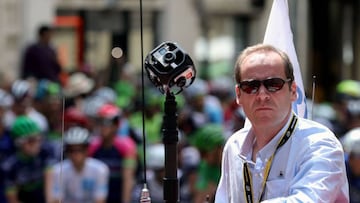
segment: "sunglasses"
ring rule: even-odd
[[[41,141],[41,136],[37,135],[34,135],[24,138],[23,139],[24,142],[30,144],[32,144],[37,143]]]
[[[98,119],[97,122],[100,126],[111,126],[115,124],[114,120],[112,119]]]
[[[88,150],[84,147],[81,147],[77,148],[68,148],[66,151],[69,153],[83,153],[87,151]]]
[[[238,85],[242,91],[243,91],[248,94],[256,94],[260,88],[261,85],[265,85],[263,86],[270,92],[275,92],[281,90],[286,82],[290,82],[292,80],[289,78],[285,80],[284,80],[280,78],[267,78],[269,79],[261,80],[249,80],[241,81]]]

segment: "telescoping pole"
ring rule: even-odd
[[[178,148],[177,146],[179,138],[178,139],[177,120],[177,105],[175,97],[172,93],[166,93],[166,99],[164,103],[163,130],[162,128],[163,137],[163,141],[165,149],[165,172],[163,189],[164,199],[165,203],[179,203],[179,183],[177,175],[178,163]]]

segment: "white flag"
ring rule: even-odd
[[[293,110],[301,117],[307,118],[308,116],[306,106],[306,100],[302,78],[298,60],[296,52],[293,41],[293,36],[290,23],[289,15],[288,0],[274,0],[268,21],[263,43],[266,44],[270,44],[278,48],[287,53],[293,66],[294,70],[295,81],[297,85],[297,92],[298,98],[293,104]]]

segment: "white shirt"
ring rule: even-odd
[[[53,171],[53,180],[54,182],[51,189],[53,198],[60,200],[61,198],[63,203],[92,203],[99,199],[106,199],[108,192],[108,186],[109,170],[107,166],[102,162],[93,158],[88,157],[86,160],[85,166],[81,173],[77,172],[74,168],[70,160],[67,159],[62,162],[55,165]]]
[[[331,202],[344,203],[349,202],[348,187],[343,150],[340,142],[328,128],[314,121],[298,118],[298,123],[293,133],[287,142],[277,150],[273,159],[269,175],[264,189],[263,202],[269,203],[274,202],[278,203],[283,202],[319,202],[333,203]],[[254,140],[254,136],[250,128],[240,130],[231,136],[228,140],[224,148],[222,160],[222,174],[217,189],[215,203],[246,203],[244,192],[243,169],[244,163],[247,161],[252,179],[252,189],[254,202],[259,202],[264,175],[264,168],[277,147],[278,142],[286,130],[290,122],[291,116],[288,122],[278,134],[263,148],[256,155],[256,161],[252,162],[252,148]]]

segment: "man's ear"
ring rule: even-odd
[[[235,85],[236,98],[236,102],[239,106],[240,104],[240,100],[241,92],[240,88],[238,84]]]
[[[293,81],[290,88],[291,94],[291,100],[293,101],[297,100],[297,86],[295,82],[296,81]]]

